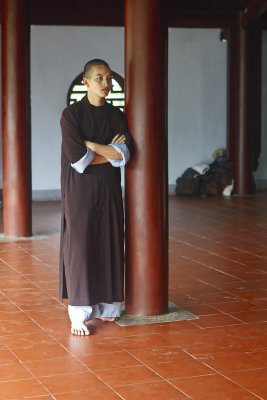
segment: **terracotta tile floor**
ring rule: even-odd
[[[203,198],[187,199],[170,197],[170,241],[170,300],[198,316],[197,320],[139,326],[121,327],[114,323],[93,322],[94,334],[88,337],[73,337],[69,332],[69,325],[65,305],[57,302],[60,203],[34,203],[33,208],[33,230],[43,236],[42,239],[0,243],[0,399],[47,399],[68,400],[72,399],[113,400],[117,399],[134,400],[138,399],[182,400],[186,399],[203,400],[246,400],[267,399],[267,193],[261,192],[254,196],[227,198]]]

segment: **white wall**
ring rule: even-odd
[[[212,152],[217,148],[226,146],[226,56],[227,46],[219,41],[219,29],[169,29],[169,119],[168,123],[169,135],[169,183],[174,183],[176,178],[188,167],[200,163],[212,161]]]

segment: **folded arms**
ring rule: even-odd
[[[120,167],[125,165],[128,161],[130,157],[129,151],[125,143],[126,139],[124,135],[116,134],[109,145],[104,145],[85,140],[84,143],[87,149],[86,154],[79,160],[71,165],[78,173],[83,173],[86,167],[90,165],[102,164],[105,163],[110,162],[112,166],[116,167]]]

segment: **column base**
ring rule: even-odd
[[[150,324],[163,323],[179,321],[188,320],[194,320],[200,318],[189,312],[183,308],[178,306],[173,303],[169,302],[168,305],[169,312],[166,314],[154,316],[143,316],[127,315],[123,308],[121,316],[116,322],[118,325],[122,326],[141,325]]]

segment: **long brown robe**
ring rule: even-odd
[[[120,168],[113,167],[110,163],[95,165],[89,165],[81,175],[70,164],[77,162],[85,155],[87,150],[83,141],[88,140],[101,144],[109,145],[116,134],[123,134],[127,137],[126,144],[131,153],[131,138],[124,114],[117,108],[107,103],[98,107],[91,105],[86,96],[82,100],[75,103],[65,109],[61,117],[62,139],[61,178],[62,204],[62,218],[60,252],[60,268],[59,297],[61,301],[66,297],[70,305],[88,306],[102,302],[106,303],[119,302],[123,301],[124,271],[124,221],[122,197]]]

